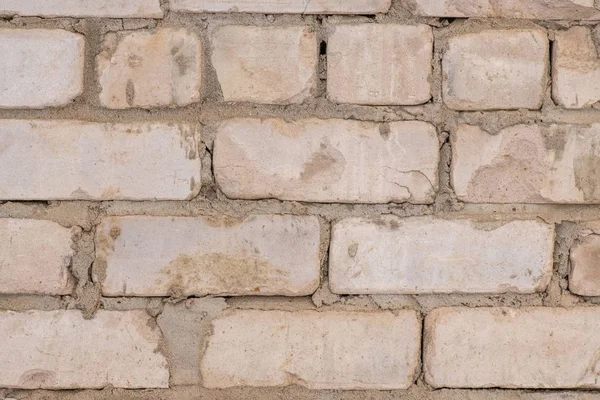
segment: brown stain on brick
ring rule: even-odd
[[[596,287],[594,295],[600,295],[600,236],[593,235],[582,239],[580,244],[574,247],[571,251],[571,263],[578,278],[577,281],[571,281],[570,286],[578,292],[585,291],[589,292],[590,287]]]
[[[573,163],[576,187],[583,193],[584,200],[593,201],[600,199],[600,142],[593,140],[589,146],[579,146],[576,156]]]
[[[330,143],[324,141],[317,152],[313,153],[310,160],[303,165],[303,169],[300,175],[300,180],[305,181],[318,180],[322,182],[336,182],[344,172],[346,160],[345,159],[340,151],[332,147]]]
[[[239,251],[236,255],[219,253],[185,254],[180,255],[160,271],[163,278],[158,279],[155,283],[161,286],[165,285],[170,288],[169,293],[180,293],[185,296],[192,295],[237,293],[241,292],[252,293],[259,293],[265,288],[269,289],[287,283],[289,272],[277,269],[267,260],[261,257],[259,252],[256,248],[252,254],[245,250]]]

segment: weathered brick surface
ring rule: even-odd
[[[387,12],[391,4],[391,0],[282,0],[170,0],[170,8],[175,11],[192,12],[206,12],[233,13],[240,12],[276,14],[281,13],[304,14],[371,14]]]
[[[493,136],[476,126],[460,125],[452,139],[453,152],[452,171],[452,179],[454,190],[461,200],[478,203],[563,203],[580,204],[600,202],[600,188],[594,167],[600,158],[595,149],[600,142],[600,125],[548,125],[538,124],[536,125],[519,125],[504,129]]]
[[[239,311],[213,321],[213,333],[208,342],[201,366],[204,385],[211,388],[219,388],[243,385],[254,386],[282,386],[297,384],[313,389],[396,389],[410,387],[416,378],[419,365],[421,327],[415,311],[400,311],[396,314],[382,313],[317,312],[311,311],[293,312],[271,311]]]
[[[63,199],[187,199],[198,194],[200,183],[200,165],[194,127],[183,124],[146,123],[134,124],[102,124],[77,121],[11,120],[1,120],[0,125],[0,142],[2,146],[0,157],[0,199],[38,200]]]
[[[32,389],[40,388],[61,389],[90,388],[102,388],[108,385],[126,388],[141,388],[168,387],[169,373],[165,357],[157,350],[161,336],[159,329],[150,325],[151,319],[144,310],[124,312],[99,311],[92,320],[85,320],[80,312],[75,310],[39,311],[32,310],[20,313],[7,311],[0,312],[0,379],[0,387]]]
[[[50,221],[2,218],[0,222],[0,273],[0,293],[67,295],[72,292],[74,282],[68,268],[71,262],[74,252],[71,247],[73,243],[71,230]]]
[[[98,81],[101,87],[100,100],[103,106],[118,109],[134,107],[148,108],[164,106],[184,106],[199,101],[202,75],[202,46],[199,38],[183,29],[163,29],[152,32],[112,33],[106,36],[104,43],[104,51],[97,56]]]
[[[329,281],[332,292],[343,294],[411,294],[434,293],[502,293],[506,292],[529,293],[545,290],[550,281],[553,264],[554,230],[550,225],[536,221],[515,221],[507,223],[481,222],[466,220],[446,220],[422,217],[404,219],[393,216],[383,216],[377,220],[357,218],[343,220],[333,225],[329,264]]]
[[[553,98],[561,107],[573,109],[588,107],[600,100],[600,61],[592,35],[592,31],[584,27],[573,27],[566,31],[556,33],[555,41],[553,43],[553,68],[552,72],[553,84]]]
[[[273,27],[226,26],[218,29],[212,34],[212,64],[216,71],[223,96],[225,101],[250,102],[264,104],[286,104],[301,103],[310,96],[316,85],[318,53],[316,34],[311,28],[300,26]]]
[[[120,18],[160,18],[164,15],[161,9],[159,0],[79,0],[75,1],[55,0],[3,0],[0,4],[0,15],[7,16],[20,15],[18,16],[67,17],[97,17]]]
[[[58,29],[0,29],[0,72],[0,108],[42,108],[50,106],[59,106],[67,104],[83,92],[84,51],[85,41],[82,35],[77,34]]]
[[[570,255],[571,267],[569,278],[569,290],[576,294],[584,296],[600,296],[600,221],[593,221],[582,224],[582,236],[576,244],[571,249]]]
[[[443,95],[445,104],[451,109],[465,110],[520,109],[518,108],[537,109],[541,107],[548,78],[549,43],[544,30],[515,30],[488,30],[477,33],[464,34],[450,38],[443,59]]]
[[[365,203],[410,202],[419,204],[432,202],[438,186],[437,170],[438,166],[438,141],[435,128],[431,125],[421,122],[396,122],[388,124],[339,120],[301,120],[293,122],[285,122],[281,120],[235,119],[221,124],[214,144],[214,169],[217,182],[227,197],[250,199],[273,198],[288,200],[323,202]]]
[[[242,221],[235,221],[225,218],[221,219],[138,217],[117,217],[104,220],[98,231],[96,251],[100,261],[106,267],[103,294],[110,296],[165,296],[175,293],[181,293],[186,296],[214,294],[225,295],[278,295],[299,296],[313,294],[319,283],[320,256],[319,252],[320,230],[318,219],[313,217],[258,215]]]
[[[461,18],[469,17],[486,18],[515,18],[549,20],[573,19],[578,20],[600,20],[600,11],[594,4],[594,0],[480,0],[476,1],[468,0],[404,0],[406,5],[413,14],[421,16],[427,16]]]
[[[598,388],[598,349],[600,345],[600,309],[596,307],[566,309],[545,307],[516,309],[508,308],[444,308],[435,310],[426,317],[424,335],[424,369],[426,382],[435,387],[464,388],[488,388],[492,387],[515,388]]]
[[[425,103],[431,98],[431,87],[430,82],[432,69],[433,35],[431,27],[425,25],[362,24],[358,25],[335,25],[335,32],[329,37],[327,50],[328,56],[327,92],[330,99],[335,102],[380,105],[411,105]]]

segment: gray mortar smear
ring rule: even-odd
[[[573,25],[590,25],[583,22],[536,22],[520,20],[473,20],[412,17],[399,0],[394,0],[390,13],[376,16],[331,16],[232,14],[184,14],[169,12],[165,0],[161,2],[166,12],[164,19],[93,19],[16,17],[0,19],[0,28],[60,28],[86,35],[85,88],[83,94],[68,106],[38,110],[0,110],[1,119],[74,119],[97,122],[167,121],[195,124],[201,132],[202,189],[198,197],[190,201],[163,201],[149,202],[115,201],[94,202],[88,201],[0,202],[0,217],[46,219],[74,229],[75,253],[70,268],[78,283],[72,296],[0,295],[0,310],[29,310],[79,309],[90,319],[98,309],[119,310],[144,309],[154,318],[168,341],[189,341],[201,353],[210,321],[223,309],[296,310],[417,310],[423,315],[440,306],[540,306],[565,307],[600,304],[600,299],[577,297],[568,291],[569,250],[581,233],[576,222],[600,219],[600,207],[583,205],[487,204],[464,204],[457,200],[450,184],[451,145],[449,137],[459,123],[478,125],[491,134],[510,126],[525,123],[590,123],[600,121],[600,110],[593,108],[581,110],[561,110],[552,101],[549,85],[541,110],[458,112],[450,110],[443,105],[441,60],[448,38],[454,35],[488,29],[543,27],[549,29],[549,38],[553,40],[553,30],[563,30]],[[111,110],[100,108],[94,60],[102,50],[103,36],[110,32],[182,26],[202,38],[205,60],[210,60],[209,34],[219,26],[231,24],[263,26],[304,25],[313,27],[320,42],[326,42],[336,25],[354,23],[425,23],[434,27],[435,45],[433,59],[432,100],[426,104],[410,107],[341,105],[329,101],[326,96],[326,55],[321,55],[319,61],[319,81],[314,97],[299,105],[275,106],[224,102],[214,69],[206,61],[203,76],[202,102],[179,108]],[[374,205],[352,204],[314,204],[276,200],[246,201],[226,199],[216,183],[212,171],[212,145],[218,122],[231,117],[280,118],[291,120],[306,118],[337,118],[379,122],[383,124],[393,121],[416,120],[432,123],[438,130],[441,154],[439,169],[440,188],[433,205],[387,204]],[[102,267],[95,265],[94,231],[103,217],[129,215],[170,216],[226,216],[241,218],[253,214],[317,215],[321,221],[322,283],[314,295],[300,298],[268,297],[239,297],[203,299],[162,298],[102,298],[98,278]],[[504,221],[527,218],[538,218],[557,225],[554,273],[548,291],[539,294],[449,295],[381,295],[341,296],[330,293],[327,282],[328,245],[331,223],[347,217],[376,217],[382,214],[393,214],[401,217],[433,215],[443,218],[471,217],[483,221]],[[247,387],[218,390],[205,389],[184,372],[191,362],[181,351],[162,342],[159,350],[170,360],[172,388],[163,390],[122,390],[118,389],[61,391],[0,389],[0,397],[36,400],[95,400],[99,399],[140,400],[184,400],[191,399],[222,400],[251,398],[265,400],[284,399],[371,400],[540,400],[544,399],[579,400],[598,399],[598,393],[582,391],[470,390],[432,390],[419,376],[413,387],[405,391],[360,391],[310,390],[295,386],[284,388],[255,388]],[[191,321],[199,321],[193,337],[174,326],[173,315],[185,314],[188,307]],[[205,299],[210,306],[208,311],[200,310]]]

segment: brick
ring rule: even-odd
[[[435,293],[531,293],[544,291],[550,282],[553,265],[554,227],[538,221],[478,222],[466,219],[456,220],[446,220],[429,217],[401,218],[394,216],[382,216],[376,220],[361,218],[346,219],[333,224],[329,263],[329,281],[332,292],[340,294],[412,294]]]
[[[451,109],[466,110],[521,109],[540,109],[547,86],[548,74],[549,44],[545,30],[490,30],[477,33],[464,34],[450,38],[447,49],[443,56],[443,96],[445,104]]]
[[[553,98],[561,107],[572,109],[588,107],[600,100],[600,60],[592,36],[591,30],[584,27],[574,27],[566,31],[557,32],[553,44],[553,68],[552,72],[553,82]]]
[[[327,78],[327,90],[329,98],[334,102],[373,105],[412,105],[425,103],[431,99],[431,89],[430,80],[432,71],[433,37],[432,28],[426,25],[361,24],[359,25],[338,25],[328,41]]]
[[[82,93],[83,87],[84,53],[85,41],[84,36],[57,29],[0,29],[0,72],[0,108],[40,108],[66,105]]]
[[[200,385],[200,364],[201,354],[204,348],[206,339],[209,335],[211,326],[211,320],[228,307],[224,298],[194,298],[175,304],[165,304],[162,312],[157,318],[158,324],[164,336],[169,363],[171,385]]]
[[[222,191],[230,198],[249,199],[276,198],[282,200],[318,202],[367,203],[408,202],[422,204],[431,203],[438,188],[438,174],[439,146],[435,128],[424,122],[397,122],[386,124],[345,120],[322,120],[312,119],[290,122],[274,119],[233,119],[220,125],[214,144],[214,167],[216,180]]]
[[[69,269],[74,252],[72,248],[72,231],[52,221],[21,219],[12,219],[2,218],[0,222],[0,243],[4,244],[0,249],[0,293],[17,294],[33,294],[66,295],[72,292],[74,282]]]
[[[391,313],[368,313],[304,311],[294,312],[249,310],[235,312],[213,321],[213,330],[201,363],[201,368],[204,386],[211,388],[222,388],[234,386],[285,386],[295,384],[314,389],[405,389],[412,385],[419,369],[421,325],[415,311],[400,311],[395,315]]]
[[[155,123],[127,124],[106,124],[77,121],[3,120],[0,124],[0,142],[2,149],[0,156],[0,199],[13,200],[75,200],[79,199],[100,200],[123,199],[147,200],[160,199],[165,200],[188,199],[196,196],[200,188],[200,161],[197,152],[195,127],[183,124],[178,125]]]
[[[424,370],[426,382],[436,388],[545,388],[549,389],[568,388],[600,388],[598,377],[598,349],[600,345],[600,308],[594,307],[565,309],[541,307],[516,309],[508,308],[444,308],[435,310],[428,315],[425,321],[424,356]]]
[[[120,109],[136,107],[147,108],[166,106],[184,106],[200,101],[200,94],[202,75],[202,46],[198,37],[184,29],[161,29],[153,32],[145,31],[118,33],[111,33],[104,39],[104,51],[97,56],[97,66],[98,80],[101,87],[100,100],[103,106],[114,109]]]
[[[415,15],[422,16],[453,18],[466,18],[470,17],[483,18],[515,18],[545,20],[565,20],[569,19],[580,20],[600,20],[600,10],[594,6],[594,0],[479,0],[475,2],[471,0],[404,0],[407,8]]]
[[[212,36],[212,60],[225,101],[248,102],[263,104],[286,104],[301,103],[309,97],[316,86],[318,55],[316,35],[311,28],[301,26],[275,27],[225,26],[216,30]]]
[[[85,320],[79,310],[29,311],[20,313],[8,311],[0,311],[0,366],[0,387],[30,389],[68,389],[89,388],[100,389],[109,385],[122,388],[168,388],[169,373],[166,358],[157,350],[161,339],[160,330],[152,324],[153,320],[144,310],[123,312],[100,311],[90,320]]]
[[[600,202],[600,187],[597,183],[597,173],[594,166],[599,162],[600,157],[594,149],[600,144],[600,124],[582,125],[553,125],[539,124],[535,125],[519,125],[504,129],[492,136],[477,126],[462,125],[458,127],[456,134],[452,136],[453,160],[451,173],[453,186],[459,199],[473,203],[548,203],[587,204]]]
[[[600,221],[585,222],[582,226],[583,231],[582,236],[571,249],[570,253],[571,269],[569,277],[569,290],[573,293],[584,296],[600,296]]]
[[[388,11],[391,5],[391,0],[320,0],[318,1],[308,0],[195,0],[170,0],[170,8],[172,11],[191,12],[198,12],[233,13],[237,12],[279,14],[283,13],[298,14],[367,14],[384,13]]]
[[[3,0],[0,4],[0,16],[12,16],[16,15],[23,16],[60,17],[77,17],[114,18],[160,18],[164,15],[161,9],[159,0],[80,0],[76,1],[52,0]]]
[[[105,219],[97,232],[96,250],[99,263],[106,268],[102,291],[107,296],[165,296],[181,292],[185,296],[214,294],[225,295],[275,295],[302,296],[312,294],[319,285],[320,273],[320,227],[317,217],[304,217],[276,215],[257,215],[240,222],[227,219],[151,217],[117,217]]]

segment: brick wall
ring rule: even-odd
[[[0,399],[59,400],[405,399],[410,400],[590,400],[600,398],[600,30],[600,3],[587,0],[0,0]]]

